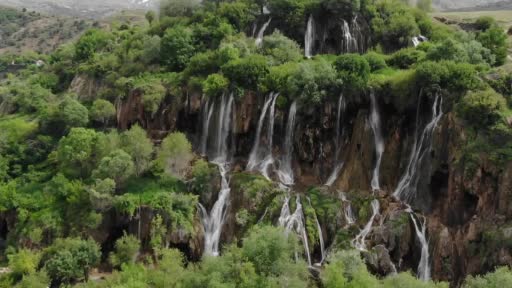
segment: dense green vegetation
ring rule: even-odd
[[[512,130],[508,122],[511,102],[510,75],[494,78],[485,77],[506,60],[506,35],[493,21],[481,19],[475,32],[454,31],[431,21],[426,13],[430,1],[419,1],[417,10],[395,0],[335,0],[199,1],[164,1],[159,18],[148,12],[146,25],[116,24],[109,29],[90,29],[74,43],[62,46],[53,54],[21,57],[27,68],[0,81],[0,214],[15,215],[16,222],[6,234],[6,248],[0,259],[6,261],[12,272],[0,277],[0,287],[56,287],[75,284],[81,287],[309,287],[321,284],[326,287],[447,287],[446,283],[421,282],[407,272],[381,279],[369,273],[358,252],[344,250],[347,241],[339,241],[318,278],[311,277],[304,259],[294,257],[299,245],[294,236],[288,237],[277,228],[257,224],[245,210],[237,213],[237,221],[245,231],[241,241],[224,247],[222,256],[193,262],[177,250],[168,248],[168,236],[174,232],[189,236],[196,234],[198,200],[213,188],[218,172],[195,154],[185,133],[172,132],[156,144],[139,125],[129,125],[129,129],[117,131],[117,105],[135,95],[140,95],[146,118],[153,120],[166,102],[180,106],[190,92],[199,92],[214,100],[229,91],[239,98],[248,93],[262,97],[269,92],[280,92],[280,103],[296,100],[314,107],[343,93],[354,103],[366,100],[363,92],[371,89],[389,101],[397,112],[415,106],[421,93],[431,99],[438,93],[469,130],[460,161],[467,169],[489,159],[499,167],[512,159]],[[368,23],[366,33],[374,36],[366,54],[320,55],[305,60],[301,46],[305,23],[310,14],[358,16]],[[144,208],[152,211],[150,238],[143,241],[135,235],[119,234],[113,247],[100,247],[93,234],[112,213],[133,221]],[[234,181],[258,209],[272,202],[275,188],[262,178],[237,175]],[[486,276],[468,278],[463,287],[503,287],[512,282],[510,269],[502,268]],[[248,36],[253,22],[261,17],[264,5],[269,8],[276,30],[264,38],[260,47]],[[312,205],[305,208],[305,214],[328,218],[337,210],[313,190],[311,194]],[[97,90],[91,98],[69,91],[74,77],[95,81]],[[101,264],[114,271],[103,281],[88,281],[91,270]],[[426,35],[431,41],[412,47],[411,36]],[[1,24],[21,16],[11,11],[0,15]],[[1,56],[0,69],[7,67],[14,56]],[[306,224],[312,239],[316,229],[310,216]],[[33,63],[40,57],[48,64],[40,67]],[[361,219],[367,218],[367,210],[360,208]]]

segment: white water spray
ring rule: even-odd
[[[281,183],[287,186],[290,186],[294,184],[294,176],[292,166],[293,144],[294,127],[297,109],[297,103],[293,102],[290,108],[288,118],[285,135],[285,139],[283,147],[284,154],[280,162],[280,166],[277,172],[278,177]]]
[[[306,31],[305,36],[305,57],[309,59],[313,56],[314,43],[315,31],[313,15],[310,15],[309,19],[308,19]]]
[[[345,193],[341,192],[340,193],[340,197],[344,205],[344,214],[348,227],[356,222],[356,219],[352,209],[351,203],[346,197]]]
[[[228,99],[223,95],[221,99],[221,104],[219,108],[217,131],[216,130],[215,153],[213,163],[219,167],[221,178],[221,188],[217,199],[209,214],[204,205],[198,204],[204,231],[204,254],[215,256],[219,255],[219,242],[229,203],[230,188],[227,176],[229,164],[227,162],[228,157],[227,140],[231,130],[231,124],[233,104],[233,94]],[[209,130],[209,123],[214,106],[212,103],[207,114],[207,120],[203,127],[203,132],[205,127]],[[207,144],[205,144],[204,151],[206,151]],[[206,140],[209,137],[205,136]]]
[[[380,205],[379,200],[375,199],[371,202],[372,212],[372,216],[371,216],[369,221],[356,237],[352,241],[352,245],[357,249],[361,251],[366,251],[366,245],[365,241],[367,236],[371,230],[375,217],[379,214]]]
[[[263,25],[259,31],[257,37],[255,41],[256,44],[259,48],[262,45],[263,41],[263,39],[265,32],[269,25],[272,19],[273,18],[269,18],[269,20],[263,24]]]
[[[205,104],[203,114],[203,123],[201,139],[200,148],[200,152],[202,156],[206,156],[207,152],[207,148],[208,138],[210,123],[215,107],[215,102],[210,105],[209,104],[209,98]]]
[[[384,143],[381,132],[381,123],[374,92],[373,91],[370,93],[371,105],[371,111],[370,124],[373,131],[374,137],[376,156],[376,161],[373,172],[371,183],[372,190],[375,191],[380,190],[379,178],[380,172],[380,167],[383,153],[385,148]]]
[[[438,95],[436,95],[432,108],[432,118],[419,135],[419,119],[421,99],[418,99],[418,105],[416,118],[416,124],[415,141],[411,151],[410,159],[407,167],[398,185],[393,194],[393,196],[409,204],[416,196],[418,183],[420,178],[420,169],[426,156],[428,156],[432,147],[433,133],[443,115],[442,110],[442,98]]]
[[[358,45],[357,40],[352,34],[350,30],[350,26],[346,20],[343,20],[343,23],[341,28],[342,30],[342,42],[343,52],[345,53],[349,53],[358,52]]]
[[[287,234],[292,231],[298,234],[301,239],[305,252],[308,262],[309,266],[311,266],[311,259],[307,235],[304,222],[304,218],[301,201],[299,196],[297,196],[296,201],[296,209],[293,214],[290,213],[289,202],[290,198],[286,197],[281,210],[280,216],[278,220],[280,226],[285,228]]]
[[[344,98],[342,94],[341,94],[338,101],[337,112],[337,116],[335,128],[336,129],[335,148],[336,149],[335,154],[335,162],[337,163],[325,184],[327,186],[332,186],[337,179],[342,168],[343,168],[344,163],[339,161],[339,156],[341,148],[341,138],[342,134],[341,123],[342,113],[344,113],[346,106]]]
[[[415,228],[416,234],[421,245],[421,256],[418,268],[417,274],[418,278],[424,281],[429,281],[431,278],[431,273],[429,259],[429,248],[428,242],[426,238],[426,218],[423,222],[420,229],[417,222],[412,212],[411,214],[411,218],[413,222]]]
[[[276,100],[279,94],[277,93],[271,93],[267,98],[264,105],[258,124],[255,142],[251,151],[251,152],[246,170],[251,171],[258,170],[265,178],[270,179],[268,168],[273,164],[274,160],[272,154],[272,150],[273,140],[272,142],[274,128],[275,108]],[[261,147],[261,134],[265,118],[269,109],[269,112],[267,132],[267,144],[264,150]]]

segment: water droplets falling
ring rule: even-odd
[[[201,139],[200,146],[200,151],[201,155],[206,156],[207,152],[208,135],[209,133],[210,123],[215,107],[215,103],[211,103],[211,105],[209,105],[210,100],[208,99],[205,104],[203,109],[203,122]]]
[[[416,235],[421,245],[421,256],[418,268],[417,274],[418,278],[424,281],[428,281],[431,279],[431,275],[429,259],[429,248],[428,242],[426,236],[426,217],[420,227],[412,212],[411,214],[411,218],[415,227]]]
[[[268,168],[273,164],[274,160],[272,154],[272,150],[273,140],[272,142],[274,128],[275,108],[276,100],[279,94],[277,93],[270,93],[266,100],[261,113],[257,128],[255,141],[252,149],[246,169],[249,171],[253,171],[258,170],[265,178],[270,179]],[[266,116],[269,110],[268,116],[267,137],[267,145],[261,145],[261,135]]]
[[[357,249],[361,251],[366,251],[366,245],[365,241],[367,236],[370,232],[375,218],[379,213],[380,208],[380,204],[378,200],[374,199],[371,203],[372,211],[372,215],[369,220],[367,224],[365,226],[356,237],[352,241],[352,245]]]
[[[343,162],[339,162],[339,158],[341,150],[341,143],[342,139],[341,138],[342,134],[341,123],[342,115],[345,111],[346,105],[343,95],[341,94],[338,101],[337,110],[337,115],[335,129],[336,129],[335,148],[335,160],[336,164],[325,185],[328,186],[332,186],[337,179],[340,172],[343,167],[344,163]]]
[[[273,18],[269,18],[269,20],[263,24],[263,25],[260,29],[258,33],[257,37],[255,41],[256,44],[259,48],[262,45],[263,41],[263,39],[265,32],[269,25],[272,19]]]
[[[286,233],[292,232],[292,231],[298,234],[302,242],[308,262],[309,266],[311,266],[311,259],[309,247],[305,225],[304,217],[300,196],[296,196],[296,208],[293,214],[291,213],[289,205],[290,198],[286,197],[281,210],[280,216],[278,220],[279,225],[285,228]],[[295,258],[298,258],[297,254]]]
[[[233,105],[234,99],[232,94],[228,98],[223,95],[220,100],[220,104],[217,117],[217,124],[214,142],[213,159],[212,163],[218,166],[221,177],[221,188],[217,199],[209,213],[203,205],[199,203],[199,210],[204,231],[204,254],[215,256],[219,255],[219,243],[223,225],[225,220],[229,203],[230,188],[227,176],[229,170],[228,157],[228,145],[227,140],[231,130],[231,120],[233,116]],[[203,120],[203,132],[201,146],[202,151],[206,155],[208,138],[208,132],[210,125],[210,121],[215,107],[213,102],[209,107],[207,102],[205,106],[206,112],[204,112],[205,120]]]
[[[346,53],[351,53],[358,52],[359,48],[358,47],[358,42],[356,38],[352,35],[349,24],[346,20],[343,20],[343,23],[341,28],[342,30],[342,44],[343,52]]]
[[[290,107],[286,129],[285,135],[285,139],[283,147],[283,151],[284,153],[280,162],[279,170],[277,172],[278,177],[281,183],[287,186],[290,186],[294,184],[294,176],[292,166],[293,144],[293,137],[294,133],[295,121],[297,109],[297,104],[295,101]]]
[[[419,131],[420,105],[421,99],[418,100],[418,105],[416,118],[416,126],[415,141],[411,151],[410,159],[407,167],[399,182],[399,183],[393,194],[393,196],[409,204],[416,196],[418,183],[420,178],[420,170],[423,162],[430,151],[432,146],[433,133],[443,115],[442,110],[442,98],[438,95],[436,95],[432,108],[432,120],[426,125],[420,135]]]
[[[310,15],[308,19],[305,36],[305,57],[310,58],[313,56],[314,43],[315,39],[315,25],[313,15]]]
[[[374,92],[373,91],[370,93],[371,105],[371,109],[370,124],[373,131],[374,137],[376,156],[376,162],[374,168],[371,182],[371,186],[373,191],[380,190],[380,185],[379,180],[381,160],[382,160],[382,155],[384,151],[384,141],[382,137],[381,130],[381,124],[380,117]]]

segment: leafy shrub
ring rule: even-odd
[[[193,157],[191,145],[184,133],[179,132],[175,132],[170,134],[163,140],[160,148],[158,152],[157,159],[158,163],[163,170],[170,175],[175,177],[180,178],[184,177],[189,167],[189,164]]]
[[[139,253],[140,245],[140,241],[134,236],[125,234],[115,242],[115,252],[111,252],[109,259],[111,264],[116,267],[120,267],[125,264],[134,264]]]
[[[299,98],[308,103],[317,104],[321,102],[323,98],[337,90],[340,85],[336,71],[331,64],[322,58],[317,59],[300,63],[292,76],[288,78],[287,89],[289,95],[294,98]]]
[[[133,175],[135,171],[134,165],[131,156],[124,151],[120,149],[114,151],[109,155],[105,157],[101,160],[97,169],[93,173],[93,177],[100,179],[110,178],[114,180],[117,185],[121,185],[124,181]]]
[[[128,153],[132,157],[134,164],[135,171],[135,175],[138,176],[142,175],[150,166],[153,152],[153,144],[147,135],[146,131],[138,125],[133,125],[129,130],[124,132],[121,136],[121,141],[122,149]]]
[[[222,75],[220,74],[214,73],[216,74],[210,74],[207,78],[203,83],[203,91],[207,96],[212,97],[216,97],[221,95],[222,94],[227,92],[229,84],[229,80]]]
[[[100,99],[98,99],[94,101],[92,106],[90,110],[90,114],[93,119],[106,125],[110,119],[111,120],[116,114],[116,110],[113,104],[110,102],[106,100]]]
[[[13,273],[20,276],[27,275],[35,273],[37,268],[39,264],[40,257],[41,255],[37,252],[26,249],[20,249],[17,253],[8,255],[9,264],[9,268],[11,269]]]
[[[187,28],[183,26],[175,26],[166,30],[164,35],[161,41],[161,55],[164,64],[166,64],[171,71],[180,71],[184,69],[196,50],[193,44],[192,32]]]
[[[371,73],[372,72],[373,72],[384,69],[388,67],[386,63],[386,58],[384,55],[374,52],[369,52],[362,56],[366,59],[366,60],[370,66]]]
[[[496,57],[496,61],[495,66],[503,65],[505,63],[507,56],[507,51],[508,47],[507,40],[507,36],[501,27],[493,27],[477,35],[477,40],[481,42],[484,47],[489,49]]]
[[[484,128],[495,124],[502,118],[502,114],[506,108],[506,101],[503,96],[497,93],[493,90],[489,89],[484,91],[470,92],[464,97],[462,99],[458,106],[457,110],[459,115],[476,127]]]
[[[83,34],[78,41],[75,46],[75,59],[79,61],[87,60],[91,58],[93,54],[106,46],[111,38],[111,35],[107,32],[103,30],[97,29],[92,29]]]
[[[468,276],[465,281],[463,285],[464,288],[492,288],[507,287],[512,285],[512,273],[509,267],[502,267],[497,269],[493,272],[482,276]]]
[[[267,56],[271,59],[271,65],[279,65],[288,62],[302,60],[303,54],[300,47],[297,42],[293,40],[288,38],[282,34],[278,30],[272,34],[268,36],[264,37],[261,49],[262,53]]]
[[[423,51],[413,48],[407,48],[398,51],[391,55],[387,61],[388,65],[403,69],[407,69],[416,64],[424,60],[425,58],[425,54]]]
[[[339,78],[343,81],[343,85],[345,90],[354,91],[358,91],[365,88],[369,78],[370,72],[370,66],[367,60],[363,57],[357,54],[345,54],[343,55],[339,56],[335,59],[334,66],[338,72]]]
[[[475,22],[476,28],[482,31],[485,31],[491,28],[492,27],[497,25],[496,21],[493,17],[489,16],[480,16]]]
[[[235,85],[239,87],[251,90],[256,91],[259,84],[265,77],[268,73],[269,69],[267,61],[265,57],[260,55],[251,55],[244,58],[233,60],[223,66],[222,67],[222,71],[227,78]]]

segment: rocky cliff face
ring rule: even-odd
[[[299,103],[293,141],[293,169],[296,183],[291,190],[292,195],[303,195],[302,202],[306,207],[305,217],[313,259],[321,258],[317,233],[321,233],[327,245],[350,245],[349,241],[368,221],[370,215],[369,200],[376,198],[380,203],[380,212],[375,218],[365,243],[368,248],[365,255],[370,268],[376,273],[384,275],[397,271],[410,270],[417,271],[422,254],[421,245],[407,205],[392,196],[410,161],[411,151],[415,145],[415,139],[432,117],[433,97],[421,97],[415,100],[421,103],[397,111],[388,95],[376,95],[385,147],[380,170],[380,191],[372,191],[370,183],[376,158],[373,134],[369,121],[371,104],[368,96],[349,97],[342,119],[341,150],[336,161],[336,130],[338,96],[328,99],[316,107]],[[416,219],[426,219],[432,278],[458,283],[468,274],[485,272],[497,265],[512,265],[511,244],[504,240],[512,234],[512,226],[507,224],[512,214],[511,198],[512,192],[512,166],[508,165],[503,171],[489,164],[481,165],[472,173],[466,172],[460,158],[460,149],[465,140],[464,127],[451,111],[445,111],[432,133],[432,147],[426,150],[420,162],[416,196],[409,203],[416,212]],[[243,187],[243,179],[257,175],[244,172],[253,143],[265,96],[249,93],[235,100],[231,132],[227,141],[229,155],[232,160],[230,180],[231,191],[227,218],[222,230],[221,243],[229,243],[239,239],[248,221],[253,224],[259,221],[277,222],[286,194],[275,184],[255,192]],[[118,103],[118,126],[123,130],[136,123],[142,125],[157,142],[170,131],[177,130],[185,132],[195,147],[199,148],[206,100],[197,94],[187,93],[180,99],[169,97],[157,113],[152,116],[144,112],[140,93],[134,90],[128,98]],[[195,236],[174,232],[169,237],[170,244],[183,249],[194,260],[202,254],[202,229],[198,218]],[[273,154],[277,160],[282,152],[289,104],[276,106]],[[352,226],[344,215],[347,203],[343,201],[340,192],[345,192],[352,205],[357,222]],[[200,200],[209,209],[214,204],[220,181]],[[332,187],[323,186],[331,172],[341,161],[344,165]],[[320,231],[311,224],[312,215],[316,215],[321,227]],[[244,212],[250,215],[249,220],[240,220]],[[262,142],[268,143],[267,133],[262,133]],[[148,226],[150,222],[142,220],[142,226]],[[277,176],[271,172],[270,177],[276,180]],[[325,202],[333,207],[324,208]]]

